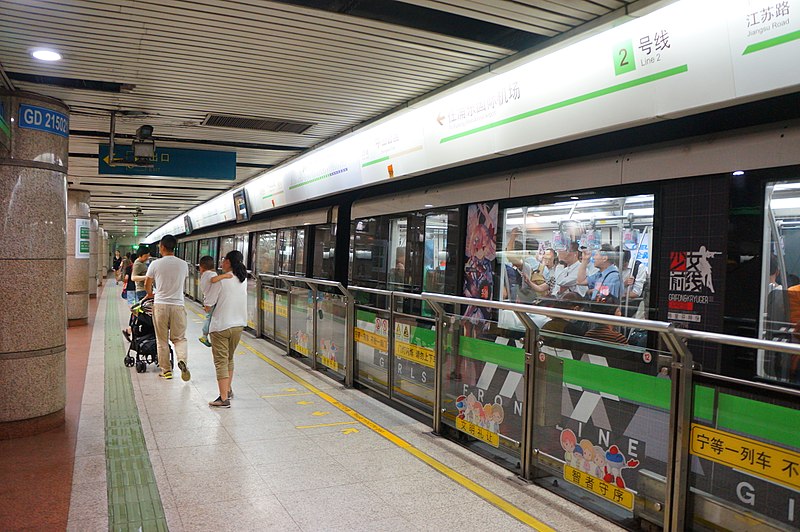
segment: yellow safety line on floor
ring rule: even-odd
[[[262,395],[259,397],[264,398],[287,397],[302,396],[311,395],[315,395],[311,392],[302,392],[300,393],[294,393],[278,394]]]
[[[349,425],[356,424],[358,421],[347,421],[345,422],[338,422],[312,425],[298,426],[294,427],[297,429],[306,429],[326,427],[336,426],[343,425]]]
[[[458,472],[413,446],[409,443],[316,387],[291,371],[285,368],[242,340],[240,343],[247,349],[279,371],[362,424],[427,464],[446,476],[479,496],[521,522],[541,532],[555,532],[555,530],[519,508]]]

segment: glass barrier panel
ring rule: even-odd
[[[279,343],[287,346],[288,340],[288,295],[286,291],[287,290],[275,289],[274,293],[275,303],[275,322],[274,339]]]
[[[436,330],[434,321],[427,319],[395,314],[394,333],[394,377],[392,394],[394,399],[408,404],[432,415],[434,398],[434,377],[436,342]]]
[[[663,513],[651,510],[657,502],[663,507],[665,499],[665,481],[669,435],[671,384],[669,373],[671,355],[667,352],[626,344],[623,332],[608,326],[584,324],[530,315],[540,327],[538,354],[533,358],[535,399],[532,412],[534,461],[538,483],[619,523],[633,522],[633,518],[646,520],[663,527]]]
[[[318,368],[325,367],[327,371],[343,381],[346,371],[346,327],[347,305],[345,297],[341,295],[323,292],[318,292],[317,330],[318,342],[316,353]]]
[[[312,352],[313,336],[313,292],[308,288],[301,286],[292,286],[291,291],[291,329],[290,348],[304,357],[310,357]]]
[[[247,283],[247,311],[248,317],[247,319],[249,328],[255,330],[257,327],[258,300],[257,287],[257,281],[250,276],[248,276]]]
[[[443,433],[514,472],[519,470],[523,420],[522,414],[525,397],[525,385],[523,379],[525,357],[522,334],[500,328],[494,319],[490,319],[476,307],[468,307],[464,314],[448,315],[447,333],[444,339],[442,398],[444,411],[442,415]]]
[[[729,530],[750,530],[763,529],[800,530],[800,435],[800,407],[796,398],[773,392],[765,392],[753,387],[733,387],[714,379],[697,378],[693,396],[693,414],[690,437],[691,466],[687,526],[695,530],[706,530],[709,521]]]
[[[275,301],[273,289],[267,286],[262,286],[261,299],[259,306],[262,314],[262,327],[261,334],[265,337],[274,340],[275,338],[274,321],[275,317]]]
[[[356,380],[360,383],[388,394],[389,364],[388,344],[390,315],[388,311],[363,308],[356,306],[356,316],[354,332],[354,351],[356,367]]]

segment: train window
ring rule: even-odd
[[[234,236],[229,236],[220,238],[219,253],[219,266],[221,267],[222,260],[224,259],[228,252],[236,249]]]
[[[365,218],[354,221],[353,228],[351,235],[350,278],[353,284],[374,287],[386,284],[388,251],[390,245],[388,231],[389,225],[384,217],[375,217],[373,218]]]
[[[295,241],[296,231],[293,229],[283,229],[278,232],[278,259],[279,273],[291,275],[295,274]]]
[[[459,293],[456,289],[457,277],[457,265],[455,260],[458,255],[458,236],[459,212],[457,208],[444,212],[430,213],[425,218],[423,291],[442,293]]]
[[[396,289],[405,284],[406,280],[406,251],[408,231],[408,221],[406,217],[390,219],[389,263],[388,281],[389,289]]]
[[[335,260],[336,232],[336,224],[322,225],[315,227],[313,263],[313,276],[316,278],[332,280],[334,278]]]
[[[774,341],[793,342],[800,340],[800,244],[800,181],[768,184],[765,196],[765,215],[762,292],[759,329],[760,337]],[[800,358],[786,354],[761,351],[758,356],[758,374],[762,377],[785,382],[800,384]]]
[[[259,233],[256,245],[256,263],[255,268],[258,274],[275,274],[276,268],[276,260],[275,260],[277,245],[277,236],[274,231]]]
[[[295,245],[295,262],[294,273],[295,275],[304,276],[306,275],[305,247],[306,239],[306,228],[300,228],[296,230]]]
[[[520,303],[558,305],[559,300],[608,300],[608,296],[613,296],[612,302],[619,306],[621,314],[645,318],[648,314],[648,290],[650,271],[650,242],[652,231],[654,198],[651,194],[625,197],[581,199],[574,197],[571,201],[508,209],[504,212],[504,237],[498,254],[501,260],[500,277],[500,299]],[[521,324],[509,324],[515,316],[501,316],[508,327],[521,328]]]
[[[217,254],[217,239],[212,238],[210,239],[201,239],[199,242],[199,255],[198,259],[204,256],[209,256],[213,257],[216,262]]]

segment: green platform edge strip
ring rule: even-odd
[[[741,55],[746,55],[791,42],[800,39],[800,30],[799,30],[780,36],[756,43],[747,46]]]
[[[131,382],[130,369],[123,365],[124,350],[119,328],[118,301],[109,296],[105,322],[105,446],[108,494],[109,531],[134,531],[143,530],[168,531],[165,515],[145,441]]]
[[[680,66],[640,78],[597,90],[519,114],[440,139],[440,145],[448,142],[474,134],[501,126],[534,116],[587,101],[649,83],[687,72],[689,66],[685,64]]]

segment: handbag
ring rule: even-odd
[[[127,289],[123,289],[121,293],[121,297],[124,299],[127,299]]]

